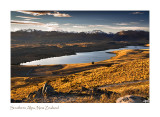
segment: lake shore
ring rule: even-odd
[[[69,78],[70,79],[68,84],[73,76],[78,80],[81,76],[84,80],[86,76],[88,79],[93,78],[88,74],[95,73],[94,77],[95,80],[99,77],[99,73],[107,72],[110,69],[112,69],[118,65],[121,70],[120,66],[123,65],[135,65],[134,60],[138,66],[138,63],[135,61],[144,61],[144,62],[149,59],[149,49],[143,49],[141,50],[124,50],[114,51],[113,53],[117,54],[116,55],[116,56],[111,58],[111,59],[98,62],[95,62],[95,64],[88,63],[74,64],[54,65],[26,66],[22,66],[12,65],[11,68],[11,94],[11,98],[16,100],[19,99],[26,98],[28,94],[36,90],[45,83],[45,81],[49,80],[53,81],[51,83],[54,88],[58,91],[63,92],[67,92],[73,90],[74,91],[80,90],[81,86],[82,85],[86,84],[88,81],[83,82],[80,86],[75,84],[75,87],[71,88],[67,87],[62,88],[61,84],[62,85],[65,83],[60,80],[68,79]],[[99,86],[103,86],[107,84],[122,83],[126,81],[143,80],[148,79],[146,75],[144,78],[134,79],[124,79],[122,78],[113,82],[114,79],[109,79],[112,81],[107,81],[107,78],[104,83],[100,83],[104,80],[97,81],[92,81],[96,87]],[[144,83],[140,83],[143,87],[143,84],[148,87],[147,82],[147,81]],[[110,77],[116,73],[109,73]],[[130,87],[133,84],[129,84],[126,88]],[[85,101],[82,99],[78,98],[80,103],[80,101]],[[106,88],[111,90],[112,92],[112,88],[108,87]],[[58,87],[55,83],[56,81],[59,85]],[[87,87],[93,87],[95,86],[89,85]],[[137,84],[139,83],[134,84],[138,89]],[[128,70],[130,71],[126,71],[126,73],[131,71],[133,70]],[[117,86],[113,88],[115,91]],[[112,101],[110,102],[114,102],[114,97]],[[145,68],[149,69],[149,66]],[[31,70],[30,74],[28,72]],[[23,89],[23,93],[21,92]],[[144,95],[147,96],[147,94]],[[116,97],[117,99],[117,94]],[[100,100],[95,100],[98,101]]]
[[[51,57],[57,57],[67,55],[74,55],[78,52],[88,52],[97,51],[101,51],[109,49],[115,49],[122,48],[126,46],[144,46],[144,44],[132,43],[131,45],[130,43],[116,42],[116,44],[109,44],[103,43],[90,45],[86,45],[86,47],[81,47],[78,45],[61,47],[61,48],[54,46],[49,46],[31,47],[16,47],[11,49],[11,65],[20,65],[18,64],[23,63],[31,61],[38,60]]]

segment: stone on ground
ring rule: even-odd
[[[116,103],[144,103],[145,98],[137,96],[130,95],[126,95],[126,96],[118,98],[116,101]]]

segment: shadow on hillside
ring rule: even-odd
[[[54,72],[51,73],[54,75],[67,75],[75,73],[84,71],[97,68],[102,66],[109,67],[114,64],[112,63],[106,63],[108,64],[105,63],[103,64],[95,64],[83,67],[73,68],[65,70],[61,70]]]

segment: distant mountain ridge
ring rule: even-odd
[[[75,32],[57,31],[44,31],[32,29],[26,29],[24,30],[20,30],[15,32],[11,32],[11,44],[32,44],[36,43],[41,44],[46,44],[67,43],[73,43],[92,42],[97,42],[104,41],[108,43],[108,42],[113,41],[121,41],[138,42],[146,44],[149,43],[149,32],[143,31],[131,31],[133,30],[125,31],[121,31],[114,34],[115,33],[106,33],[100,30],[96,30],[85,32]]]
[[[81,32],[69,31],[71,32],[67,31],[62,31],[64,30],[60,31],[45,31],[33,29],[20,29],[22,30],[18,30],[14,32],[57,32],[70,33],[95,33],[93,34],[97,33],[101,33],[102,34],[107,32],[103,32],[102,30],[95,30],[91,31]]]
[[[45,31],[34,29],[20,29],[22,30],[13,31],[16,32],[57,32],[70,33],[98,33],[102,34],[106,33],[107,35],[107,33],[101,30],[97,30],[87,31],[80,32],[72,31],[66,31],[60,30],[62,31],[55,31],[57,30],[53,31]],[[126,31],[121,31],[116,33],[108,32],[112,34],[117,34],[121,35],[125,33],[126,32],[147,32],[149,31],[137,30],[130,30]]]

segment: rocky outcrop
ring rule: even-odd
[[[118,98],[116,101],[116,103],[144,103],[145,102],[145,98],[137,96],[130,95],[126,95],[126,96]]]
[[[57,94],[57,93],[52,86],[47,83],[46,82],[42,89],[42,94],[47,96],[51,96],[52,95]]]
[[[39,89],[37,90],[39,91],[35,91],[31,93],[28,95],[28,99],[32,99],[35,98],[33,99],[39,98],[43,98],[45,96],[49,97],[50,96],[54,96],[52,95],[58,94],[51,85],[47,84],[49,83],[47,81],[44,86]]]

